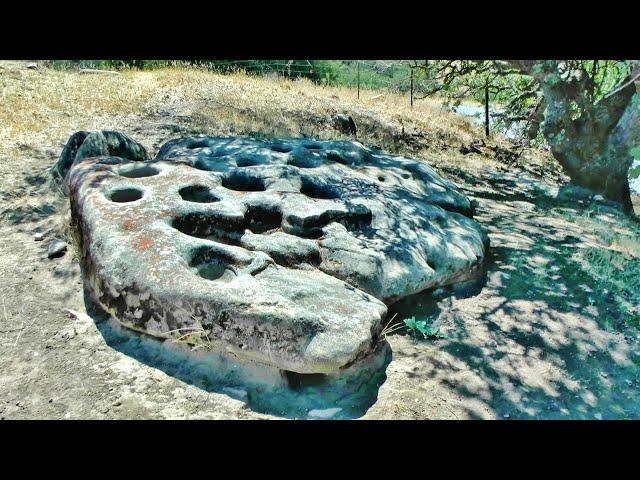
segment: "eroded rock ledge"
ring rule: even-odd
[[[245,138],[198,137],[167,141],[153,161],[139,162],[108,156],[83,158],[70,169],[69,186],[72,212],[81,232],[83,261],[87,282],[98,302],[126,326],[160,337],[182,337],[245,358],[299,373],[328,373],[351,363],[372,349],[387,313],[386,304],[421,290],[468,279],[483,261],[489,241],[472,214],[471,204],[458,188],[421,162],[369,149],[356,142],[325,142],[305,140],[262,141]]]

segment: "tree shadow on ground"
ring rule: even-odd
[[[487,283],[480,294],[467,300],[441,300],[425,309],[432,291],[405,299],[392,307],[389,314],[397,313],[399,320],[412,316],[427,319],[433,323],[447,326],[445,314],[456,321],[448,321],[448,339],[436,341],[437,348],[446,354],[426,360],[413,374],[434,379],[463,397],[478,399],[499,417],[510,418],[637,418],[640,414],[638,388],[640,384],[639,355],[635,329],[628,326],[623,313],[609,291],[603,289],[577,253],[591,245],[588,231],[562,216],[561,211],[580,208],[559,203],[551,196],[512,176],[501,178],[493,177],[468,188],[479,202],[477,218],[489,231],[492,243],[491,260],[487,267]],[[466,412],[470,418],[482,418],[481,410],[466,406]],[[420,349],[412,354],[420,357]]]

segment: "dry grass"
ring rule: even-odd
[[[347,112],[358,124],[358,140],[367,145],[376,145],[390,152],[424,159],[436,168],[453,166],[472,172],[489,165],[495,167],[504,162],[495,150],[487,147],[482,155],[459,153],[460,145],[483,139],[483,131],[469,119],[443,109],[436,99],[417,100],[411,110],[406,96],[383,91],[362,90],[360,100],[353,88],[323,87],[305,79],[291,80],[250,76],[239,74],[220,75],[195,67],[180,66],[149,71],[123,71],[118,75],[87,75],[73,70],[27,69],[26,62],[0,62],[0,172],[4,186],[16,186],[15,190],[6,187],[3,196],[31,195],[30,189],[22,187],[25,175],[45,176],[47,170],[57,159],[69,136],[79,130],[113,129],[123,131],[145,145],[151,154],[167,139],[188,134],[311,137],[322,139],[351,138],[339,133],[331,124],[330,115]],[[533,150],[522,153],[520,163],[536,166],[537,171],[551,171],[558,166],[545,155]],[[506,139],[497,135],[490,143],[504,152],[511,148]]]
[[[39,71],[10,68],[2,68],[0,72],[0,134],[4,140],[0,145],[0,156],[17,154],[22,145],[48,144],[52,138],[63,142],[72,133],[83,128],[90,129],[104,128],[104,123],[115,123],[104,117],[135,115],[139,114],[141,107],[153,96],[154,86],[147,78],[138,76],[134,73],[124,73],[118,76],[98,76],[49,70]]]
[[[0,62],[0,134],[4,140],[0,144],[0,157],[19,154],[25,146],[48,145],[56,149],[74,132],[81,129],[116,129],[135,123],[136,118],[170,117],[204,134],[226,135],[245,134],[254,135],[309,136],[320,138],[335,138],[340,136],[329,124],[329,114],[344,112],[351,114],[359,125],[359,140],[393,150],[401,150],[409,145],[411,150],[455,148],[483,135],[467,118],[445,111],[436,100],[419,100],[411,110],[406,96],[379,91],[363,90],[359,101],[354,89],[323,87],[304,79],[295,81],[247,76],[242,74],[222,75],[194,68],[174,68],[149,71],[125,71],[118,75],[84,75],[74,71],[58,71],[50,69],[27,70],[22,62]]]

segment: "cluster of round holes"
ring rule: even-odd
[[[109,193],[108,197],[111,201],[119,203],[123,203],[132,202],[141,199],[144,193],[141,190],[133,188],[124,188],[122,189],[115,190]]]
[[[208,187],[196,185],[197,186],[192,186],[184,187],[179,190],[179,193],[183,200],[192,202],[203,203],[210,203],[219,201],[220,199],[213,194]]]
[[[121,168],[118,172],[119,175],[129,178],[140,178],[152,176],[156,175],[160,172],[158,169],[148,165],[142,165],[138,166]]]

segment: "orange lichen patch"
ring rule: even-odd
[[[134,219],[128,219],[124,221],[122,225],[122,228],[129,231],[136,229],[138,225],[137,224]]]
[[[145,251],[155,244],[154,240],[147,236],[142,236],[137,243],[134,239],[133,243],[134,247],[140,251]]]

